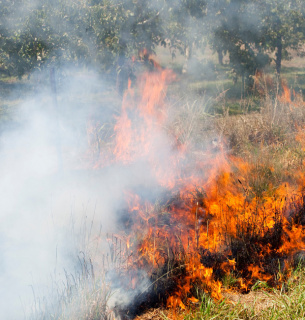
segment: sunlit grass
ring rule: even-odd
[[[200,298],[200,301],[195,305],[190,306],[187,310],[156,310],[154,319],[159,319],[168,320],[172,319],[187,320],[209,320],[213,319],[218,320],[272,320],[301,319],[305,319],[305,270],[302,265],[293,272],[286,285],[277,289],[273,289],[260,284],[252,289],[248,294],[242,294],[232,291],[223,294],[226,296],[220,301],[215,301],[207,294],[203,293]],[[147,319],[145,314],[142,318],[140,315],[137,319]]]

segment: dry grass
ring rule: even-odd
[[[29,320],[49,320],[53,319],[62,320],[88,320],[113,319],[114,315],[108,306],[108,301],[111,295],[109,287],[103,278],[96,278],[91,260],[87,260],[84,256],[83,258],[79,258],[79,271],[72,274],[65,273],[65,280],[61,281],[54,281],[51,287],[51,291],[49,295],[45,297],[37,297],[37,298],[34,304],[32,313],[29,317]]]
[[[303,133],[305,121],[305,112],[304,103],[300,98],[296,98],[292,101],[283,101],[279,94],[269,92],[266,87],[265,93],[261,97],[260,112],[243,114],[238,116],[230,116],[227,111],[221,116],[210,116],[207,111],[209,103],[201,101],[192,101],[182,100],[172,105],[170,112],[170,122],[166,129],[169,133],[178,138],[178,143],[192,146],[192,151],[196,157],[196,152],[202,154],[204,150],[222,141],[226,146],[228,154],[240,157],[255,165],[247,178],[257,196],[261,193],[266,191],[271,181],[274,188],[286,181],[296,183],[292,175],[295,171],[303,168],[304,150],[301,142],[295,138],[297,134]],[[289,280],[287,285],[278,290],[258,291],[252,291],[246,295],[230,292],[225,295],[226,300],[216,302],[204,293],[201,297],[201,302],[192,306],[186,311],[156,309],[150,310],[136,319],[190,319],[303,319],[305,315],[304,291],[305,287],[304,270],[298,270]],[[107,306],[107,300],[110,295],[109,289],[101,279],[96,280],[90,272],[84,274],[76,281],[67,277],[66,284],[58,296],[58,302],[55,309],[43,307],[37,310],[34,319],[51,319],[72,320],[77,319],[94,320],[111,318],[112,314]],[[102,141],[105,133],[102,129],[95,136]],[[252,101],[243,101],[244,105],[249,105]],[[226,99],[225,95],[219,99]]]

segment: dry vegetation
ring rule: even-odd
[[[191,141],[197,145],[209,144],[217,147],[218,141],[223,141],[229,154],[247,161],[253,168],[248,176],[243,176],[244,180],[254,193],[252,196],[261,197],[267,193],[271,194],[277,188],[285,182],[296,186],[300,183],[298,173],[304,171],[304,141],[305,105],[301,96],[290,91],[285,86],[275,91],[266,86],[266,79],[259,79],[261,87],[259,92],[261,105],[259,112],[247,113],[237,116],[231,116],[226,112],[221,116],[212,116],[206,113],[199,102],[184,103],[177,113],[172,130],[182,133],[182,142]],[[267,282],[258,280],[247,294],[241,294],[234,290],[235,275],[221,279],[224,292],[222,300],[216,301],[206,294],[201,294],[201,301],[191,305],[185,310],[152,309],[135,319],[270,319],[305,319],[304,292],[305,288],[304,265],[304,258],[302,253],[294,258],[294,270],[284,283],[276,288],[270,287]],[[252,104],[251,97],[246,101],[241,101],[240,104]],[[276,276],[282,277],[280,267]],[[215,134],[219,137],[216,141]]]
[[[194,157],[202,157],[207,148],[218,148],[220,144],[225,145],[225,149],[228,155],[241,158],[249,163],[253,169],[241,178],[252,191],[251,197],[261,197],[267,193],[271,194],[278,187],[285,182],[295,186],[299,182],[297,172],[303,171],[305,110],[302,98],[290,92],[288,96],[282,89],[276,92],[262,85],[259,93],[261,104],[259,112],[246,113],[238,116],[231,116],[226,112],[220,116],[211,115],[206,110],[204,100],[191,102],[184,100],[180,100],[171,106],[171,123],[167,128],[171,135],[179,133],[180,143],[192,145]],[[257,280],[246,294],[235,291],[237,279],[234,274],[222,278],[223,299],[216,301],[198,287],[196,295],[200,301],[189,304],[185,311],[179,308],[169,309],[156,308],[145,312],[135,319],[267,319],[301,319],[305,317],[304,291],[305,281],[303,263],[303,255],[294,261],[296,269],[288,277],[285,282],[279,281],[276,288],[269,287],[268,282]],[[114,310],[109,308],[108,301],[112,294],[102,278],[95,278],[92,264],[84,261],[82,268],[83,272],[75,280],[74,276],[67,275],[65,287],[58,293],[57,300],[53,307],[48,304],[39,304],[39,308],[34,311],[33,319],[82,319],[87,320],[110,319],[114,317]],[[130,319],[127,309],[119,312],[120,316]],[[241,100],[240,104],[251,104],[253,97],[249,97],[246,102]],[[281,267],[274,278],[281,278]],[[226,97],[222,96],[224,106]],[[101,129],[100,137],[104,136]]]

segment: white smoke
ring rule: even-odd
[[[112,110],[110,105],[103,109],[105,102],[99,95],[107,85],[94,73],[82,73],[69,71],[67,76],[57,88],[57,107],[54,103],[54,94],[45,86],[35,98],[24,102],[19,107],[17,112],[20,125],[16,128],[2,132],[0,151],[1,192],[0,213],[1,220],[0,233],[1,260],[0,265],[0,319],[23,319],[37,308],[37,302],[43,295],[52,302],[53,297],[47,295],[54,283],[65,282],[65,269],[68,274],[73,274],[80,251],[88,254],[96,266],[101,266],[102,257],[107,251],[105,244],[106,233],[117,232],[118,211],[125,206],[125,190],[137,190],[147,196],[154,197],[162,192],[152,172],[151,164],[144,158],[131,165],[112,164],[95,170],[87,164],[88,150],[86,127],[92,111],[98,109],[95,99],[100,99],[99,117],[101,121],[113,121],[117,110]],[[169,158],[173,151],[168,139],[161,131],[153,133],[154,158],[170,167]],[[143,276],[143,282],[133,294],[127,294],[113,282],[114,294],[109,306],[130,303],[142,287],[147,287],[147,278]],[[109,272],[108,277],[109,283],[114,279]],[[43,75],[48,83],[48,73]],[[104,238],[97,242],[98,237]]]

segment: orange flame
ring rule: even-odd
[[[274,189],[273,195],[264,192],[260,198],[255,196],[251,186],[245,177],[252,175],[254,167],[238,157],[227,156],[223,146],[218,151],[208,150],[203,158],[191,161],[197,175],[189,174],[187,169],[180,171],[180,165],[186,158],[186,147],[176,148],[165,160],[157,156],[160,145],[165,136],[162,128],[166,125],[167,117],[165,98],[168,84],[176,78],[172,71],[162,69],[158,64],[154,63],[155,70],[139,76],[137,88],[133,88],[129,85],[124,95],[121,114],[117,117],[114,129],[114,146],[111,151],[116,162],[128,164],[144,158],[148,160],[160,185],[167,188],[171,193],[171,198],[162,206],[155,205],[130,192],[126,192],[126,200],[129,205],[129,213],[133,220],[130,233],[126,239],[126,244],[131,268],[144,268],[150,275],[158,267],[167,266],[167,276],[174,277],[177,290],[168,294],[167,307],[186,309],[186,303],[197,303],[198,299],[194,297],[193,285],[198,284],[215,299],[222,299],[222,284],[215,271],[217,269],[220,274],[230,274],[242,269],[235,287],[246,291],[258,279],[275,283],[275,276],[262,262],[266,258],[279,257],[286,261],[287,257],[304,248],[304,227],[291,219],[292,206],[303,206],[302,188],[294,188],[287,183],[275,189],[270,183],[270,189]],[[279,98],[286,103],[292,103],[290,90],[283,85],[283,95]],[[252,248],[243,247],[232,250],[234,241],[247,241]],[[146,50],[140,54],[146,60],[153,60]],[[210,260],[210,257],[221,253],[226,258]],[[249,255],[249,260],[243,268],[240,261]],[[133,277],[130,286],[136,288],[137,278]],[[248,254],[247,249],[255,251],[255,259]],[[171,267],[171,261],[176,261],[176,268]],[[183,270],[183,277],[176,273]],[[278,237],[272,242],[272,234]],[[204,262],[212,260],[211,266]],[[172,143],[171,148],[176,145]]]

